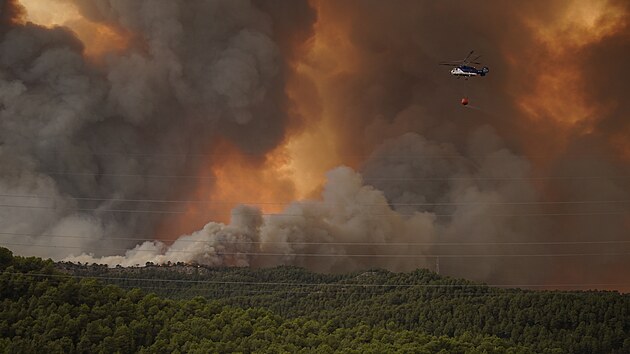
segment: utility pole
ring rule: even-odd
[[[436,257],[435,270],[435,271],[438,275],[440,274],[439,261],[439,257]]]

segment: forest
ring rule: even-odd
[[[99,265],[61,263],[35,258],[14,256],[8,249],[0,248],[0,352],[100,353],[129,352],[154,353],[259,352],[374,353],[392,352],[411,353],[630,353],[630,295],[609,291],[541,291],[498,288],[468,281],[441,276],[422,268],[410,273],[394,273],[378,269],[344,274],[317,274],[294,266],[263,269],[233,268],[212,268],[198,265],[172,264],[161,266],[151,264],[132,268],[109,268]]]

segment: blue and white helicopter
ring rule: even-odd
[[[465,77],[467,80],[469,77],[484,76],[489,72],[489,68],[485,66],[479,69],[469,64],[482,64],[476,61],[482,56],[478,56],[473,59],[471,57],[474,51],[470,51],[466,58],[462,60],[446,62],[440,62],[439,65],[453,66],[454,68],[450,71],[453,76],[460,77]]]

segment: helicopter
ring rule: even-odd
[[[440,62],[439,65],[445,65],[455,67],[449,72],[453,75],[457,77],[465,77],[466,80],[470,77],[480,76],[484,76],[489,73],[489,68],[485,66],[479,69],[469,64],[482,64],[476,61],[482,56],[478,56],[473,59],[471,57],[474,52],[472,49],[465,58],[466,59],[461,60],[446,62]]]
[[[476,56],[475,58],[471,58],[474,52],[472,49],[463,60],[452,61],[448,62],[440,62],[439,65],[444,65],[451,66],[454,68],[449,72],[458,78],[464,77],[466,81],[470,77],[482,76],[486,76],[489,71],[489,67],[483,66],[480,70],[469,64],[482,64],[477,61],[481,56]],[[465,96],[460,101],[463,106],[467,106],[469,103],[469,98]]]

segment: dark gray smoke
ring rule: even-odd
[[[0,192],[4,206],[0,208],[0,230],[4,241],[19,253],[58,257],[87,250],[102,254],[118,253],[136,243],[132,240],[117,240],[113,238],[150,237],[163,213],[113,212],[109,210],[178,210],[177,206],[122,202],[116,199],[149,200],[185,199],[194,184],[181,179],[161,178],[157,176],[196,175],[201,163],[212,163],[212,156],[200,158],[199,154],[210,153],[217,138],[227,139],[254,157],[262,156],[285,137],[287,120],[284,84],[287,69],[284,57],[290,55],[289,42],[309,33],[313,13],[304,2],[196,1],[76,1],[83,15],[132,35],[130,47],[122,53],[111,53],[97,66],[83,57],[83,45],[70,30],[60,27],[50,29],[18,20],[19,6],[13,2],[2,2],[2,26],[0,42]],[[53,238],[35,235],[75,235],[89,238]],[[94,241],[110,239],[106,247]],[[290,38],[277,30],[295,34]],[[30,245],[54,246],[59,248],[35,247]]]
[[[17,252],[86,261],[128,265],[172,261],[245,266],[302,265],[322,272],[379,267],[400,270],[434,266],[439,258],[441,272],[499,283],[627,283],[628,257],[568,256],[585,253],[628,253],[624,244],[522,245],[527,242],[584,241],[628,241],[630,185],[624,177],[630,175],[627,110],[623,105],[627,84],[618,68],[628,61],[628,5],[618,1],[607,2],[624,21],[612,32],[582,46],[560,42],[555,44],[573,55],[568,65],[585,82],[584,99],[596,106],[594,116],[573,125],[562,125],[550,114],[531,120],[521,99],[536,93],[536,77],[559,67],[549,62],[554,47],[543,42],[536,26],[552,25],[579,2],[534,1],[518,6],[500,1],[471,4],[439,1],[313,1],[314,10],[304,1],[155,1],[75,0],[84,16],[131,34],[130,47],[122,53],[111,53],[98,65],[84,60],[81,43],[69,30],[17,23],[15,7],[3,2],[0,50],[0,190],[5,204],[29,206],[33,208],[0,208],[1,233],[84,235],[89,238],[2,237]],[[308,58],[301,62],[322,75],[317,83],[300,83],[308,109],[334,117],[334,141],[340,156],[365,156],[329,172],[320,201],[294,201],[279,215],[264,215],[254,207],[236,207],[229,225],[213,222],[170,245],[157,241],[119,240],[114,236],[151,235],[165,214],[113,213],[107,209],[140,210],[155,208],[155,203],[123,203],[115,199],[186,199],[195,186],[178,179],[145,177],[155,175],[196,175],[201,167],[198,154],[213,153],[216,140],[226,139],[256,159],[280,144],[295,126],[308,130],[310,122],[288,114],[294,106],[285,93],[289,64],[304,54],[296,49],[308,41],[318,26],[334,26],[340,36],[337,57],[329,63]],[[453,80],[436,62],[464,57],[471,48],[478,51],[491,73],[481,80]],[[462,96],[469,96],[474,109],[464,108],[457,103]],[[77,247],[76,249],[33,248],[16,244]],[[345,71],[334,73],[335,61],[346,63]],[[47,199],[22,198],[18,195],[47,195]],[[343,49],[352,46],[352,60]],[[83,200],[79,196],[91,196],[101,200]],[[569,24],[564,33],[577,30]]]

